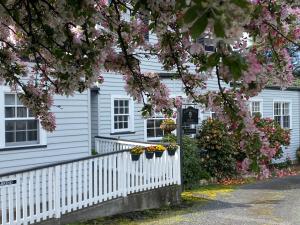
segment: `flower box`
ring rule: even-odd
[[[154,152],[145,152],[145,155],[147,159],[152,159],[154,156]]]
[[[179,147],[175,144],[171,144],[167,146],[167,149],[168,155],[173,156],[174,156],[178,148]]]
[[[162,145],[158,145],[156,146],[155,147],[155,155],[156,157],[160,157],[164,154],[163,153],[166,149],[167,148]]]
[[[156,148],[155,146],[149,146],[145,148],[145,155],[147,159],[151,159],[155,156],[154,155]]]
[[[134,147],[130,150],[131,156],[132,161],[136,161],[139,160],[140,156],[144,151],[143,147],[141,146],[136,146]]]
[[[141,154],[131,154],[131,157],[132,161],[138,161],[140,157]]]

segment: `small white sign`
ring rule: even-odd
[[[0,181],[0,187],[7,186],[16,185],[17,184],[17,180],[7,180],[5,181]]]

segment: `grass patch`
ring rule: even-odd
[[[218,196],[222,196],[227,195],[233,191],[237,186],[238,185],[219,185],[215,184],[217,185],[210,185],[204,186],[197,188],[193,188],[195,189],[188,190],[182,193],[182,199],[184,199],[191,200],[196,198],[197,199],[215,200]]]
[[[70,225],[135,225],[142,225],[146,224],[149,225],[153,224],[158,225],[163,225],[172,223],[185,222],[188,218],[183,216],[184,215],[200,209],[198,208],[209,202],[215,200],[219,196],[229,195],[239,185],[209,185],[195,188],[186,191],[182,193],[182,204],[175,206],[169,206],[161,208],[128,213],[109,217],[105,217],[87,221],[85,222],[69,224]]]

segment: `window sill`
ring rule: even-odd
[[[33,149],[40,148],[45,148],[48,146],[46,145],[31,145],[27,146],[14,146],[2,148],[0,148],[0,152],[5,151],[23,150]]]
[[[117,135],[130,134],[134,134],[137,132],[129,131],[124,131],[122,132],[113,132],[109,134],[112,135]]]

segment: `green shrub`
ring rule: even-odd
[[[183,183],[186,188],[190,188],[199,184],[200,179],[209,179],[210,177],[209,173],[202,168],[199,156],[199,151],[197,145],[197,141],[187,136],[183,136],[183,140],[181,152],[183,154],[182,157],[182,165]],[[169,135],[163,138],[163,142],[176,142],[176,136],[172,134]]]
[[[94,149],[91,150],[91,155],[97,155],[99,153]]]
[[[163,137],[162,142],[169,143],[167,142],[172,143],[177,142],[177,137],[173,134],[167,134]]]
[[[210,178],[210,174],[202,167],[201,166],[200,158],[199,157],[199,153],[196,140],[188,137],[189,136],[184,136],[183,139],[183,166],[182,170],[183,174],[183,184],[188,188],[198,184],[201,179],[208,179]]]
[[[200,130],[198,138],[198,145],[200,149],[200,155],[201,167],[206,171],[213,177],[220,179],[233,177],[237,174],[236,163],[237,152],[236,144],[234,140],[227,130],[225,125],[221,122],[217,120],[208,119],[203,121]]]

